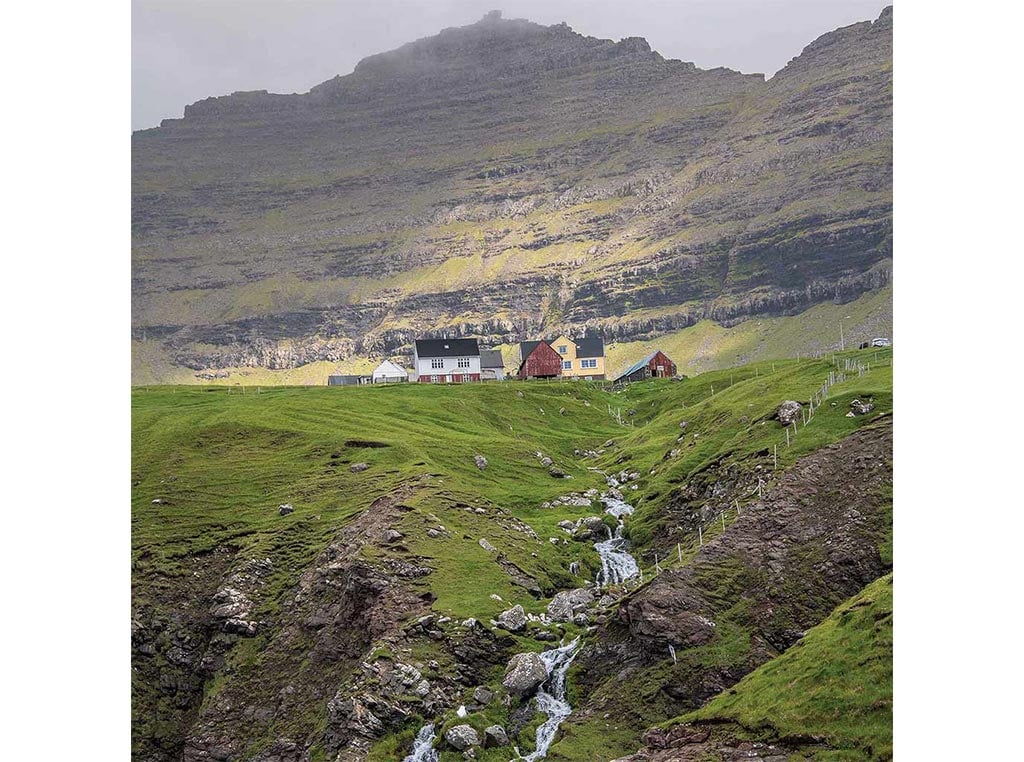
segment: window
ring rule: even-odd
[[[570,370],[572,367],[572,362],[570,361],[563,361],[562,364],[562,368],[565,370]]]
[[[436,375],[431,375],[430,377],[431,383],[438,383],[438,376]]]
[[[443,358],[432,358],[431,361],[431,369],[443,369],[444,363]]]
[[[582,368],[597,368],[597,362],[596,358],[594,359],[582,359],[580,362]]]
[[[470,368],[470,358],[458,358],[457,365],[458,368]]]
[[[565,355],[567,352],[567,346],[565,345],[560,345],[557,350],[559,354]]]

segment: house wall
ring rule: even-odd
[[[479,381],[481,373],[480,358],[479,355],[466,358],[449,357],[439,358],[415,358],[416,365],[414,370],[420,382],[431,382],[432,377],[438,377],[436,382],[441,383],[471,381]],[[458,359],[468,359],[468,367],[459,367]],[[434,368],[433,360],[438,360],[441,366],[440,368]]]
[[[659,351],[651,359],[647,365],[650,377],[672,377],[676,375],[676,366],[669,358]]]
[[[523,362],[519,374],[521,378],[562,376],[562,357],[551,347],[542,343],[536,346]]]
[[[560,353],[563,362],[562,375],[567,377],[590,378],[605,378],[605,357],[589,358],[578,358],[577,353],[577,344],[567,337],[561,336],[550,344],[557,352],[563,345],[567,351]],[[596,360],[596,368],[582,368],[581,363],[582,359]],[[569,363],[569,368],[564,367],[564,363]]]

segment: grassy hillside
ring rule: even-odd
[[[240,760],[284,737],[311,744],[315,759],[329,752],[339,719],[327,700],[349,685],[375,696],[382,688],[358,670],[364,661],[387,671],[392,663],[417,664],[439,692],[429,707],[414,696],[402,696],[403,712],[377,738],[373,759],[394,759],[427,717],[451,725],[455,705],[471,702],[473,685],[484,683],[500,694],[504,662],[513,652],[548,648],[528,631],[513,636],[486,624],[512,604],[540,614],[555,593],[593,579],[600,561],[590,542],[567,542],[558,522],[594,514],[599,507],[541,506],[559,495],[604,487],[602,472],[630,469],[640,474],[626,496],[638,508],[627,527],[647,583],[656,578],[655,551],[663,572],[688,566],[700,547],[695,532],[681,532],[671,513],[678,485],[705,479],[710,466],[762,473],[770,486],[800,458],[847,436],[892,410],[891,351],[864,350],[813,359],[767,361],[678,381],[654,380],[613,392],[587,382],[513,382],[458,386],[399,385],[384,387],[137,387],[132,392],[132,557],[134,654],[133,717],[136,759],[172,759],[188,735],[209,739],[218,727],[245,745],[231,752]],[[549,757],[579,761],[636,749],[643,728],[679,713],[660,691],[673,672],[662,665],[601,689],[626,709],[608,721],[570,718]],[[364,570],[411,569],[415,572],[391,580],[387,601],[352,602],[386,623],[363,625],[308,609],[320,594],[294,592],[343,571],[347,581],[324,590],[359,591]],[[251,592],[259,633],[251,639],[221,632],[209,620],[211,601],[223,587],[246,584],[253,562],[269,564]],[[785,447],[784,431],[771,417],[782,399],[808,400],[847,359],[873,364],[869,374],[851,376],[833,388],[828,401]],[[495,705],[468,716],[472,725],[510,722],[512,709]],[[428,636],[407,626],[426,612],[453,619]],[[873,416],[846,417],[853,397],[873,399]],[[470,647],[458,623],[469,616],[484,624]],[[701,658],[722,659],[718,645],[685,657],[698,670]],[[639,691],[652,699],[641,706],[620,700],[622,691]],[[554,478],[537,454],[547,456],[571,478]],[[345,648],[325,660],[324,632],[332,649],[344,638]],[[724,531],[714,522],[705,527],[705,544]],[[261,709],[258,718],[235,713],[247,704]],[[559,634],[573,636],[585,628],[566,623]],[[570,699],[581,707],[586,698],[570,684]],[[381,540],[385,529],[400,533],[399,543]],[[480,759],[507,759],[507,752],[487,751]],[[663,548],[678,543],[681,552],[666,559]],[[324,553],[344,538],[341,557]],[[582,458],[577,451],[602,450],[598,457]],[[473,460],[479,454],[488,460],[482,471]]]
[[[681,718],[677,722],[735,723],[759,737],[819,737],[834,749],[814,754],[814,759],[845,760],[892,759],[893,734],[892,660],[893,656],[893,580],[891,574],[867,586],[864,591],[839,607],[826,621],[811,629],[799,643],[781,656],[748,675],[733,688],[715,698],[701,709]]]

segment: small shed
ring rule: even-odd
[[[501,349],[480,349],[481,371],[481,380],[505,380],[504,364]]]
[[[521,342],[520,347],[522,361],[517,376],[522,379],[553,378],[562,376],[563,361],[561,355],[545,340],[533,342]]]
[[[677,372],[675,363],[662,352],[659,349],[636,363],[615,379],[615,383],[625,383],[642,380],[649,378],[657,378],[674,377]]]
[[[385,360],[376,367],[372,373],[372,383],[376,384],[381,383],[396,383],[407,382],[409,378],[408,371],[390,360]]]
[[[362,375],[332,375],[328,377],[328,385],[333,386],[362,385],[371,383],[373,377]]]

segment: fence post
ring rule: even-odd
[[[699,544],[702,548],[703,544],[702,533],[702,529],[700,525],[698,525],[699,543]]]

